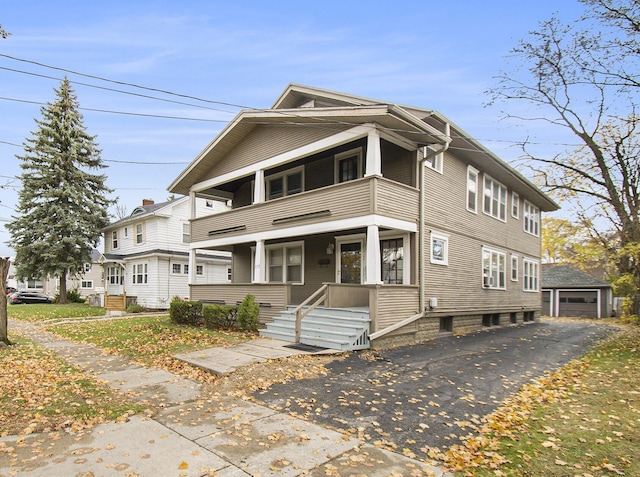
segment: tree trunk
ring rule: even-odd
[[[65,269],[60,276],[59,287],[59,296],[58,303],[61,304],[66,304],[68,303],[67,298],[67,272]]]
[[[10,346],[11,343],[8,338],[8,321],[7,304],[6,281],[10,265],[10,258],[0,258],[0,279],[4,287],[0,295],[0,342]]]

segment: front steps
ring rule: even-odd
[[[370,345],[369,337],[370,321],[368,310],[357,308],[331,308],[317,307],[301,320],[300,343],[313,346],[346,351],[355,350],[369,349]],[[289,306],[287,310],[275,317],[273,322],[267,324],[267,328],[260,331],[260,335],[285,341],[295,342],[295,321],[294,306]]]

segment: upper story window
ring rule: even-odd
[[[502,221],[506,221],[506,216],[507,188],[487,175],[485,173],[484,180],[484,194],[483,209],[484,213]]]
[[[183,223],[182,226],[182,239],[183,243],[190,243],[190,224],[188,223]]]
[[[362,177],[362,149],[360,148],[359,148],[335,155],[335,165],[336,169],[335,176],[335,183],[341,183],[357,179]]]
[[[135,242],[136,244],[140,244],[144,243],[144,228],[142,223],[140,223],[135,225]]]
[[[431,148],[427,146],[423,148],[423,152],[424,156],[422,156],[428,158],[424,162],[426,166],[440,173],[444,172],[443,171],[443,165],[444,153],[440,153],[434,154],[435,151]]]
[[[83,268],[84,268],[84,272],[86,273],[90,272],[92,268],[92,264],[90,263],[84,263]]]
[[[467,210],[477,214],[478,180],[479,182],[479,171],[471,166],[468,166],[467,171]]]
[[[266,182],[266,189],[267,199],[270,200],[302,192],[304,190],[303,179],[303,167],[288,170],[282,173],[271,175],[265,178]]]
[[[519,207],[520,209],[519,200],[519,196],[516,192],[512,192],[511,197],[511,213],[512,217],[518,219],[519,217]]]
[[[119,235],[117,230],[113,230],[115,231],[112,231],[112,249],[118,249],[119,245]]]
[[[181,273],[182,265],[178,263],[173,263],[172,266],[172,273],[175,274],[179,274]]]
[[[540,216],[539,209],[532,204],[525,200],[523,205],[524,227],[524,231],[533,235],[539,236],[540,232]]]

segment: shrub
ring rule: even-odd
[[[237,314],[237,322],[241,329],[253,331],[258,330],[259,320],[259,305],[255,302],[255,298],[252,294],[248,294],[243,300],[238,307]]]
[[[207,305],[203,307],[203,317],[206,328],[211,329],[230,329],[237,326],[237,306],[225,305],[213,304],[215,305]]]
[[[67,292],[67,299],[69,302],[76,303],[85,303],[86,299],[80,295],[80,294],[77,289],[73,289],[73,290]]]
[[[136,304],[132,304],[127,307],[126,310],[129,313],[140,313],[144,311],[145,311],[145,307],[141,306],[143,305]]]
[[[185,301],[178,297],[174,297],[170,304],[170,318],[174,323],[198,326],[203,323],[202,312],[203,305],[199,302],[195,302]]]

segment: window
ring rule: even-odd
[[[183,267],[183,274],[188,274],[189,272],[189,266],[188,264],[184,264]]]
[[[136,244],[141,244],[144,242],[143,231],[143,225],[141,222],[140,224],[136,224],[135,228],[136,232]]]
[[[175,274],[180,274],[181,272],[181,268],[182,268],[181,264],[174,263],[173,265],[172,263],[172,273]]]
[[[227,281],[230,282],[232,281],[232,269],[231,265],[227,265],[226,267],[227,277]]]
[[[503,221],[506,221],[506,208],[507,188],[490,177],[486,175],[484,177],[484,205],[483,207],[484,213]]]
[[[183,243],[190,243],[190,224],[188,223],[183,223],[182,226],[182,239]]]
[[[467,210],[477,214],[477,207],[478,185],[478,176],[479,172],[474,168],[468,165],[467,172]]]
[[[267,251],[268,265],[267,270],[269,275],[267,279],[270,282],[280,282],[303,283],[303,253],[302,244],[297,243],[293,244],[288,244],[281,246],[268,247]]]
[[[214,201],[211,199],[206,199],[205,204],[205,206],[209,208],[213,208],[214,204]]]
[[[148,284],[148,274],[147,276],[148,268],[148,263],[141,263],[139,264],[134,264],[133,267],[132,283],[137,284]]]
[[[205,275],[204,274],[204,266],[202,265],[196,265],[196,275],[201,276]]]
[[[533,235],[539,236],[540,231],[540,227],[539,223],[540,219],[539,209],[525,200],[523,210],[524,208],[524,231]]]
[[[516,255],[511,255],[511,281],[518,281],[518,256]]]
[[[523,287],[524,291],[537,292],[539,288],[539,265],[538,261],[524,258],[523,261]]]
[[[128,227],[125,227],[124,230],[124,237],[127,238],[128,236]]]
[[[382,271],[381,269],[383,283],[388,284],[403,284],[404,268],[404,257],[403,238],[391,238],[391,239],[380,240],[381,257]]]
[[[92,264],[90,263],[85,263],[83,266],[84,271],[85,273],[89,273],[90,272],[92,268]]]
[[[336,183],[341,183],[357,179],[362,177],[362,152],[360,148],[335,155],[336,161]]]
[[[121,268],[118,266],[108,266],[107,269],[106,280],[107,284],[112,285],[123,285],[123,276],[121,273]]]
[[[440,173],[444,172],[443,171],[443,161],[444,153],[434,154],[434,150],[429,147],[424,147],[423,152],[424,156],[432,155],[424,161],[426,166]]]
[[[511,199],[512,204],[511,205],[511,216],[517,219],[519,218],[519,196],[516,192],[512,192]]]
[[[430,255],[431,263],[435,264],[444,265],[448,265],[448,236],[440,233],[432,232],[431,235],[431,250]]]
[[[112,249],[117,249],[119,245],[118,236],[118,232],[119,231],[116,230],[112,231]]]
[[[93,281],[89,280],[85,281],[81,281],[81,288],[84,289],[93,289]]]
[[[506,287],[505,271],[506,263],[506,253],[486,248],[483,248],[482,252],[483,270],[483,287],[491,289],[505,289]]]
[[[267,191],[267,199],[270,200],[282,197],[299,193],[303,191],[303,168],[296,168],[277,175],[268,176],[266,179]]]

